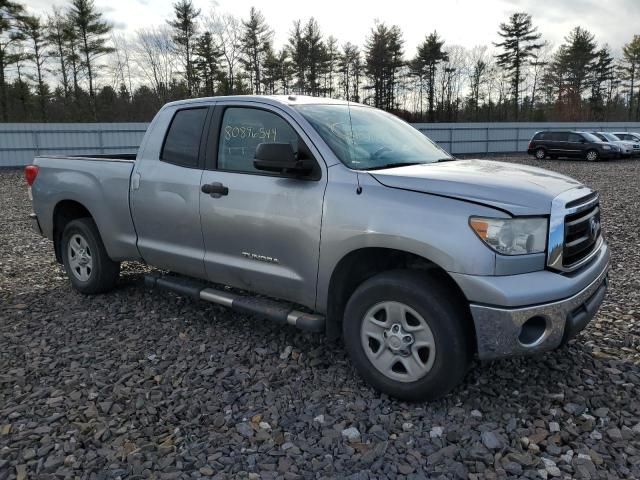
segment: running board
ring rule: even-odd
[[[166,276],[156,273],[146,274],[144,278],[145,286],[152,289],[157,288],[170,291],[197,300],[202,300],[224,306],[244,314],[259,316],[283,325],[291,325],[303,330],[313,332],[323,332],[325,328],[325,317],[320,315],[307,313],[296,310],[287,305],[274,300],[257,297],[242,295],[221,290],[210,287],[203,283],[186,277],[172,276]]]

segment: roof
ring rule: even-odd
[[[323,97],[319,97],[300,95],[237,95],[233,96],[226,96],[204,97],[180,100],[168,103],[164,106],[215,102],[217,101],[240,100],[246,102],[254,102],[270,104],[272,105],[283,104],[291,106],[305,104],[338,104],[345,105],[349,104],[354,105],[355,103],[342,100],[334,99]]]

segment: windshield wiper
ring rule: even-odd
[[[455,161],[456,159],[456,158],[452,156],[453,157],[444,157],[437,160],[435,161],[439,163],[440,162]]]
[[[395,163],[390,163],[379,166],[372,167],[367,169],[368,170],[375,170],[386,169],[390,168],[401,167],[417,165],[425,164],[425,162],[397,162]]]

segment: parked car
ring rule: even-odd
[[[610,133],[620,140],[625,141],[632,142],[633,146],[634,155],[640,155],[640,134],[632,132],[612,132]]]
[[[307,97],[240,96],[193,99],[166,104],[150,124],[135,159],[125,155],[108,157],[39,156],[24,172],[33,198],[32,226],[53,242],[56,259],[63,264],[72,286],[83,294],[105,293],[116,285],[122,260],[142,261],[165,272],[146,275],[146,285],[261,316],[278,323],[343,338],[351,360],[363,378],[380,391],[407,400],[436,399],[461,382],[474,355],[483,360],[538,353],[560,347],[582,330],[597,312],[606,291],[610,252],[601,232],[599,194],[579,182],[560,174],[528,166],[481,160],[456,160],[407,123],[383,111],[352,103]]]
[[[636,142],[640,143],[640,135],[639,133],[631,132],[610,132],[614,135],[621,140]]]
[[[624,141],[617,138],[614,134],[607,132],[592,132],[594,135],[604,142],[612,144],[618,146],[623,157],[628,157],[632,156],[636,152],[640,152],[640,144],[629,141]]]
[[[588,132],[568,131],[542,131],[536,133],[529,143],[527,153],[534,156],[540,160],[546,158],[556,159],[561,157],[576,158],[583,158],[589,161],[596,161],[602,159],[620,158],[620,146],[605,142]]]

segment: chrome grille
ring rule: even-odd
[[[591,260],[597,254],[604,242],[601,234],[599,198],[598,194],[585,187],[578,187],[561,194],[553,200],[549,225],[548,251],[547,266],[552,269],[567,272],[574,271]]]
[[[588,208],[566,216],[565,219],[565,227],[563,255],[562,267],[570,268],[579,263],[593,251],[597,246],[601,231],[600,218],[600,211],[599,204],[597,203]]]

